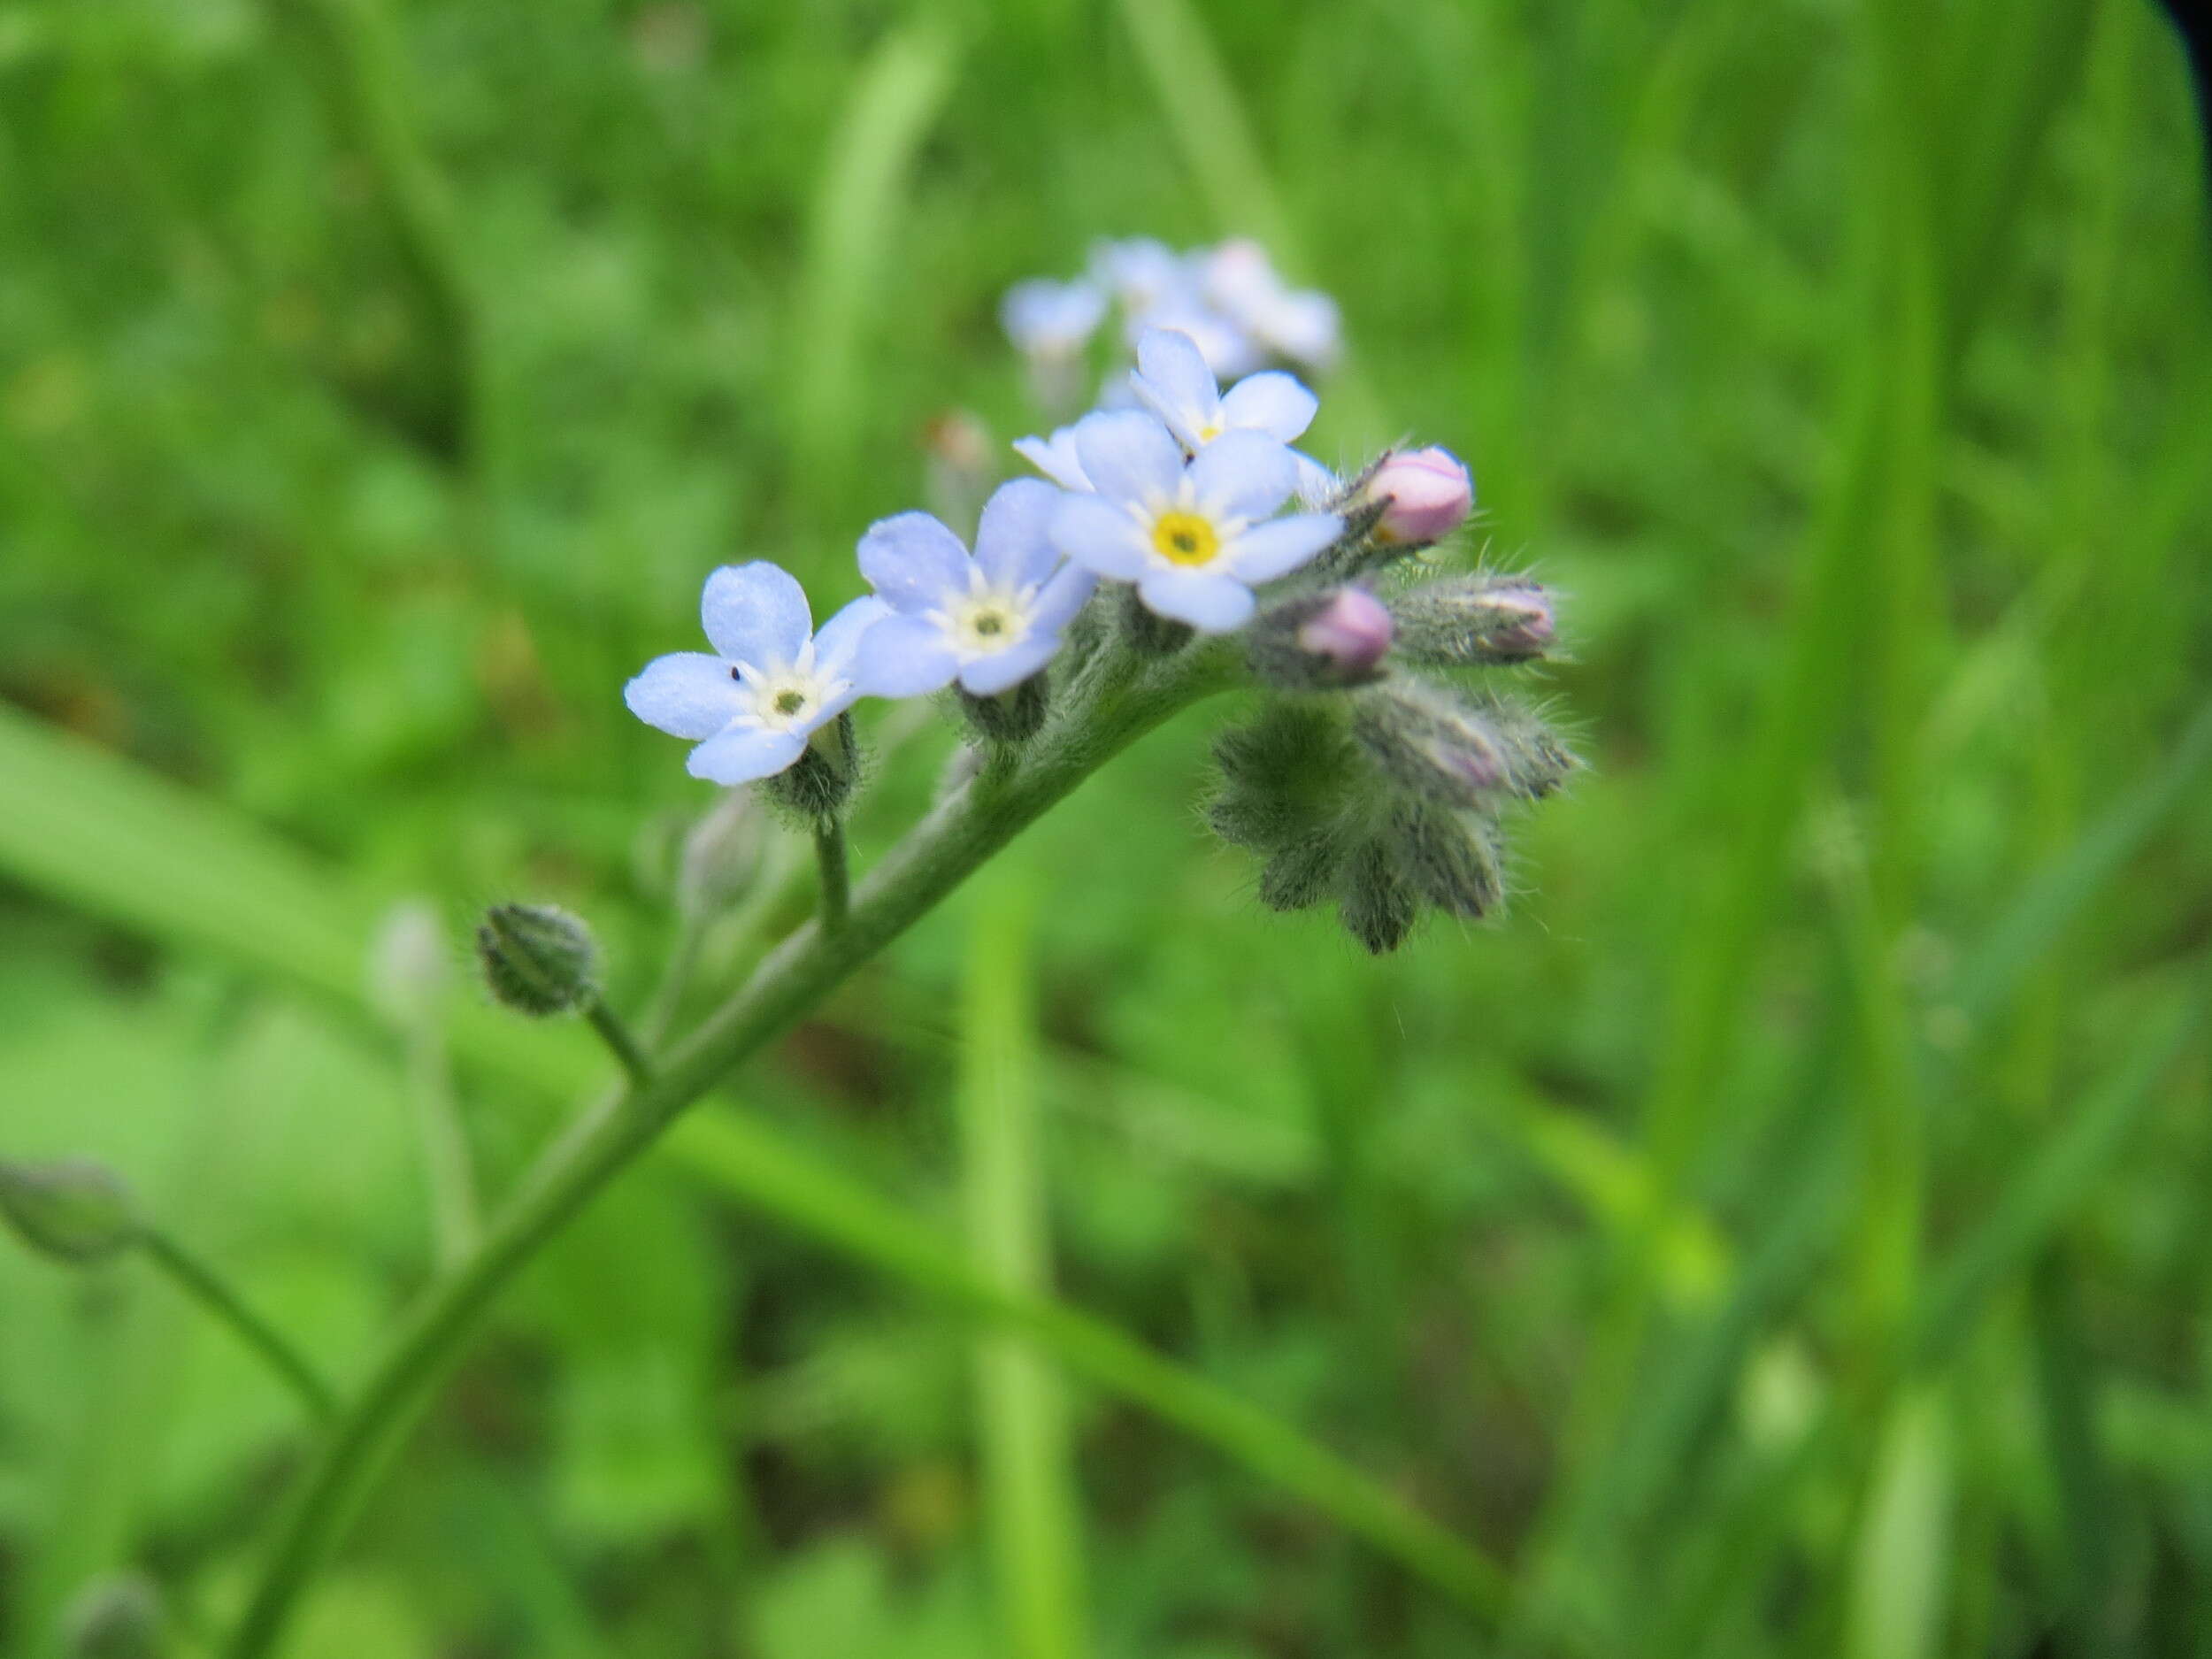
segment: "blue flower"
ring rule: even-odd
[[[1240,374],[1259,365],[1263,353],[1244,330],[1205,299],[1201,288],[1202,260],[1198,255],[1179,255],[1156,240],[1141,238],[1096,243],[1092,253],[1090,280],[1112,293],[1122,308],[1126,343],[1133,349],[1148,328],[1163,326],[1189,335],[1217,374]]]
[[[1274,270],[1263,247],[1248,238],[1222,242],[1200,259],[1199,288],[1206,301],[1272,353],[1317,369],[1327,369],[1340,349],[1340,315],[1335,301],[1318,290],[1291,290]]]
[[[1225,396],[1220,393],[1215,374],[1197,345],[1187,335],[1171,329],[1153,327],[1143,334],[1137,345],[1138,366],[1130,378],[1138,398],[1161,418],[1187,451],[1196,452],[1229,432],[1249,430],[1286,445],[1305,432],[1318,408],[1315,396],[1293,376],[1277,370],[1254,374],[1237,382]]]
[[[1297,465],[1286,446],[1253,430],[1230,431],[1187,462],[1178,440],[1151,414],[1132,411],[1094,413],[1077,425],[1073,440],[1083,470],[1098,493],[1064,496],[1049,524],[1049,537],[1070,559],[1104,578],[1133,582],[1148,609],[1208,633],[1225,632],[1241,625],[1256,608],[1251,588],[1303,565],[1341,533],[1342,520],[1333,513],[1309,512],[1268,522],[1291,495],[1297,481]]]
[[[918,511],[900,514],[873,525],[858,543],[859,566],[889,611],[869,629],[853,662],[853,674],[865,694],[896,698],[937,691],[955,681],[976,697],[991,697],[1027,680],[1042,669],[1061,645],[1061,632],[1090,595],[1096,580],[1088,569],[1064,563],[1046,531],[1063,494],[1039,480],[1017,480],[995,490],[982,510],[972,556],[940,520]]]
[[[1010,341],[1025,355],[1037,357],[1071,357],[1084,348],[1103,318],[1107,303],[1106,295],[1087,280],[1062,282],[1042,277],[1018,282],[1005,293],[1000,309],[1001,321]]]
[[[625,703],[642,721],[696,743],[687,763],[691,774],[719,784],[736,785],[783,772],[801,757],[814,732],[843,713],[862,693],[851,672],[862,636],[888,612],[879,599],[865,596],[844,607],[814,634],[807,599],[795,578],[772,563],[761,561],[715,570],[705,585],[701,608],[703,628],[717,654],[680,652],[655,659],[625,687]]]

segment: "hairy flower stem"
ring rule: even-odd
[[[280,1526],[279,1539],[244,1617],[224,1651],[227,1659],[268,1659],[297,1603],[332,1551],[368,1488],[501,1291],[579,1210],[708,1089],[799,1019],[846,977],[923,916],[1018,833],[1130,743],[1202,697],[1238,683],[1235,647],[1218,642],[1170,660],[1139,664],[1115,654],[1090,664],[1038,741],[1002,776],[956,791],[882,861],[855,895],[841,928],[808,923],[780,945],[736,993],[670,1054],[659,1072],[583,1115],[539,1160],[468,1260],[433,1286],[396,1334],[363,1388],[342,1412]]]
[[[313,1418],[326,1423],[337,1414],[336,1398],[326,1383],[286,1338],[252,1310],[221,1275],[160,1230],[146,1226],[136,1234],[135,1245],[191,1298],[243,1341],[296,1394]]]
[[[843,926],[850,908],[850,885],[849,852],[841,818],[826,818],[817,822],[814,837],[820,877],[819,920],[824,931],[833,931]]]

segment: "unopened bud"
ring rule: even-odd
[[[952,409],[937,415],[924,429],[924,446],[926,461],[925,494],[929,508],[941,521],[955,525],[972,525],[995,480],[996,453],[988,433],[978,417],[964,409]]]
[[[1363,844],[1353,855],[1344,872],[1340,916],[1345,926],[1371,954],[1379,956],[1398,949],[1410,932],[1418,911],[1417,895],[1398,870],[1390,850],[1380,841],[1371,840]]]
[[[89,1582],[71,1601],[62,1616],[63,1647],[69,1659],[158,1659],[170,1651],[165,1613],[157,1587],[142,1574],[129,1572],[107,1575]]]
[[[1360,587],[1346,587],[1298,596],[1271,608],[1255,623],[1250,633],[1249,658],[1255,672],[1263,682],[1283,690],[1314,691],[1350,687],[1379,679],[1394,633],[1391,613],[1379,599]]]
[[[963,690],[958,700],[973,730],[984,738],[996,743],[1017,744],[1027,741],[1042,729],[1049,707],[1048,673],[1041,672],[1003,692],[989,696],[978,696]]]
[[[135,1243],[141,1232],[129,1191],[119,1175],[104,1164],[82,1158],[45,1162],[0,1161],[0,1214],[30,1248],[57,1260],[80,1265],[96,1264]]]
[[[596,1002],[600,994],[597,947],[587,925],[570,913],[552,906],[503,904],[488,910],[476,932],[477,951],[487,985],[495,1001],[511,1010],[535,1018],[582,1010]]]
[[[1224,733],[1214,745],[1214,756],[1222,773],[1222,785],[1208,809],[1209,824],[1227,841],[1269,853],[1325,825],[1335,816],[1356,765],[1341,715],[1333,704],[1275,700],[1265,703],[1255,718]]]
[[[1479,808],[1509,781],[1508,761],[1496,727],[1483,714],[1429,687],[1394,683],[1367,695],[1352,725],[1355,740],[1390,780],[1413,795],[1449,806]]]
[[[398,903],[388,913],[371,944],[367,966],[367,995],[376,1012],[396,1028],[412,1030],[433,1015],[449,982],[449,962],[438,914],[428,902],[413,898]]]
[[[1391,832],[1403,873],[1425,899],[1447,913],[1468,919],[1479,918],[1496,910],[1504,898],[1495,824],[1481,815],[1422,804],[1410,804],[1394,816]]]
[[[684,914],[695,917],[715,912],[743,891],[757,874],[765,847],[764,816],[749,791],[732,790],[690,828],[680,847],[675,895]]]
[[[1539,584],[1521,578],[1479,577],[1429,583],[1397,596],[1391,602],[1402,653],[1411,660],[1453,667],[1522,662],[1543,655],[1555,641],[1555,609],[1551,595]]]
[[[797,761],[782,772],[763,780],[760,788],[767,799],[807,826],[834,821],[841,816],[860,778],[859,754],[850,714],[841,714],[835,720],[818,728]]]
[[[1279,912],[1306,909],[1325,900],[1333,890],[1345,858],[1338,836],[1324,831],[1307,833],[1287,842],[1271,856],[1262,871],[1258,891],[1263,904]]]
[[[1492,696],[1484,700],[1484,709],[1493,725],[1505,764],[1505,786],[1510,792],[1536,801],[1554,794],[1582,764],[1535,710]]]
[[[1440,541],[1464,522],[1473,508],[1473,480],[1464,465],[1443,448],[1432,447],[1390,454],[1371,473],[1364,487],[1369,499],[1386,503],[1374,530],[1378,540],[1388,543],[1419,547]]]

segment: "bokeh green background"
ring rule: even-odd
[[[297,1632],[296,1655],[1222,1659],[1341,1655],[2212,1653],[2212,1137],[2203,958],[2212,926],[2212,356],[2203,174],[2180,51],[2142,0],[1722,0],[939,5],[485,0],[44,0],[0,15],[0,1153],[101,1155],[342,1379],[357,1376],[433,1261],[410,1070],[364,995],[380,918],[426,897],[455,941],[487,901],[557,898],[593,918],[634,1004],[669,943],[669,844],[708,796],[618,697],[646,657],[693,645],[699,581],[719,561],[776,557],[840,603],[865,523],[924,500],[931,422],[969,410],[1002,442],[1034,425],[994,307],[1017,277],[1073,272],[1097,235],[1263,236],[1286,270],[1340,296],[1351,349],[1314,442],[1334,462],[1408,431],[1471,458],[1489,553],[1565,589],[1573,659],[1546,674],[1592,770],[1520,826],[1513,914],[1371,962],[1323,918],[1269,918],[1196,814],[1214,707],[1144,743],[841,994],[589,1214],[511,1298],[374,1498]],[[0,1653],[45,1653],[60,1606],[103,1571],[152,1573],[192,1650],[233,1616],[305,1440],[290,1401],[138,1263],[77,1275],[0,1249]],[[457,984],[449,1036],[475,1152],[495,1188],[605,1071],[577,1032],[518,1031]],[[1244,1431],[1323,1442],[1502,1563],[1503,1592],[1455,1597],[1321,1497],[1289,1495]],[[1165,1419],[1051,1326],[1041,1364],[956,1304],[963,1273],[1037,1280],[1179,1363]],[[887,709],[857,846],[872,857],[926,802],[947,728]],[[964,1105],[973,1053],[1012,1056],[1017,1134]],[[706,990],[739,972],[752,943],[724,929],[706,955]]]

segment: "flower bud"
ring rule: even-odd
[[[388,912],[371,943],[366,974],[368,1000],[377,1013],[396,1029],[411,1031],[434,1016],[450,979],[446,949],[436,910],[425,900],[404,900]]]
[[[747,887],[757,874],[765,849],[764,818],[749,791],[733,788],[715,807],[699,818],[686,835],[680,851],[675,890],[678,906],[685,915],[697,917],[718,910]]]
[[[1367,683],[1379,677],[1394,634],[1391,613],[1382,602],[1362,588],[1346,587],[1298,596],[1270,609],[1250,630],[1249,657],[1254,672],[1264,683],[1290,692],[1340,689]]]
[[[79,1265],[93,1264],[116,1255],[136,1241],[140,1230],[130,1193],[119,1176],[104,1165],[84,1158],[38,1163],[0,1160],[0,1214],[30,1248],[54,1259]]]
[[[1258,890],[1261,902],[1271,910],[1290,912],[1317,904],[1330,895],[1345,858],[1338,836],[1323,830],[1303,835],[1284,844],[1263,865]]]
[[[1377,539],[1386,543],[1417,546],[1436,542],[1464,522],[1472,510],[1474,496],[1472,479],[1463,464],[1443,449],[1433,446],[1421,449],[1392,453],[1373,470],[1365,485],[1368,498],[1386,503],[1375,531]]]
[[[1485,665],[1521,662],[1543,655],[1556,641],[1553,596],[1539,584],[1521,578],[1477,577],[1425,584],[1394,598],[1391,607],[1398,633],[1399,649],[1409,660],[1450,666]]]
[[[1503,881],[1500,865],[1498,833],[1494,822],[1480,815],[1412,803],[1394,816],[1390,832],[1402,872],[1424,899],[1447,913],[1466,919],[1477,919],[1496,910],[1503,901]]]
[[[1373,955],[1379,956],[1396,949],[1408,936],[1417,916],[1417,897],[1397,868],[1389,850],[1379,841],[1370,840],[1356,850],[1344,872],[1340,916],[1346,928]]]
[[[1041,672],[1005,691],[990,696],[978,696],[964,690],[960,693],[959,703],[972,728],[984,739],[996,743],[1017,744],[1027,741],[1042,729],[1049,707],[1048,672]]]
[[[142,1573],[127,1572],[105,1575],[91,1581],[72,1600],[62,1617],[63,1650],[70,1659],[159,1659],[171,1649],[159,1589]]]
[[[964,409],[951,409],[932,419],[923,431],[923,443],[926,457],[925,495],[930,511],[948,525],[972,524],[995,479],[996,453],[987,431],[976,415]]]
[[[487,986],[496,1002],[511,1010],[535,1018],[580,1011],[599,1000],[598,950],[588,925],[566,911],[549,906],[504,904],[488,910],[476,933],[477,951]]]
[[[1209,823],[1224,839],[1257,851],[1272,852],[1333,819],[1357,767],[1341,717],[1332,705],[1276,701],[1265,703],[1254,719],[1223,733],[1213,748],[1223,781],[1208,810]]]
[[[1451,807],[1481,808],[1509,781],[1508,761],[1497,727],[1480,711],[1466,707],[1429,686],[1394,683],[1368,695],[1353,722],[1353,737],[1387,778],[1411,795]]]

